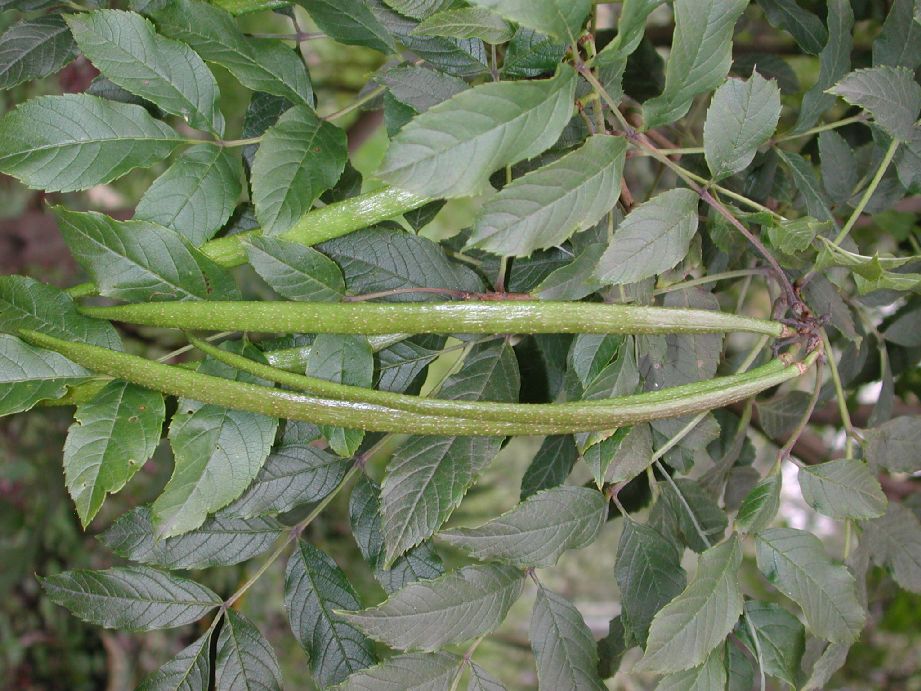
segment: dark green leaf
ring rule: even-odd
[[[117,221],[110,217],[94,212],[75,212],[62,207],[54,207],[54,213],[63,236],[75,258],[96,281],[100,294],[134,302],[140,301],[238,299],[240,294],[230,274],[196,249],[174,230],[145,221]]]
[[[456,2],[454,0],[384,0],[387,5],[405,16],[420,20],[449,7]]]
[[[61,15],[48,15],[29,20],[21,21],[7,29],[0,37],[0,89],[9,89],[26,81],[42,78],[58,71],[74,58],[74,42],[69,30]]]
[[[112,181],[137,167],[146,167],[168,156],[183,139],[171,127],[154,119],[140,106],[118,103],[83,94],[70,94],[61,96],[44,96],[27,101],[5,115],[0,122],[0,170],[20,180],[29,187],[51,191],[73,191]]]
[[[795,0],[757,0],[757,4],[761,7],[772,26],[786,30],[791,34],[799,46],[808,53],[815,55],[819,54],[828,39],[828,33],[818,16],[800,7]]]
[[[28,410],[41,401],[59,398],[65,394],[70,386],[80,383],[90,376],[89,372],[56,353],[29,345],[14,336],[0,334],[0,417]]]
[[[108,383],[92,400],[76,406],[75,423],[70,427],[64,447],[64,470],[66,487],[75,504],[83,526],[87,526],[102,506],[106,495],[117,493],[153,454],[160,440],[165,414],[163,394],[118,381]]]
[[[472,0],[473,4],[489,9],[511,21],[526,27],[552,36],[565,43],[575,41],[581,33],[591,8],[591,0]]]
[[[144,679],[138,687],[136,691],[208,691],[211,677],[210,650],[211,631],[208,632],[180,652],[156,671]]]
[[[474,38],[479,38],[490,44],[500,44],[509,40],[514,35],[514,29],[498,15],[488,9],[475,7],[443,10],[425,19],[412,32],[417,35],[428,36],[441,36],[461,39]]]
[[[735,522],[736,529],[749,533],[758,532],[768,527],[776,516],[780,505],[780,493],[782,486],[782,475],[778,473],[772,473],[754,487],[744,499],[738,511]]]
[[[777,604],[757,601],[748,601],[745,605],[746,625],[739,625],[738,634],[752,653],[757,657],[759,648],[765,672],[788,683],[791,687],[795,687],[805,646],[805,633],[803,625],[797,618]],[[757,645],[752,638],[749,626],[755,629],[757,637]]]
[[[896,582],[902,587],[916,593],[921,593],[921,522],[912,510],[901,504],[891,502],[886,514],[880,518],[865,522],[863,538],[869,546],[873,561],[888,568]]]
[[[502,74],[514,78],[535,77],[550,73],[554,71],[566,52],[566,42],[557,41],[543,34],[521,26],[508,44],[502,66]]]
[[[68,571],[41,579],[42,586],[50,600],[69,609],[74,615],[87,622],[108,628],[115,628],[133,631],[173,628],[196,621],[221,604],[221,599],[209,589],[190,580],[147,567],[119,567],[101,571],[80,570]]]
[[[438,653],[412,653],[394,656],[374,667],[356,673],[340,684],[334,687],[335,691],[442,691],[450,686],[459,673],[459,668],[463,663],[463,659],[451,653],[440,652]]]
[[[155,104],[165,111],[183,117],[193,127],[222,135],[224,128],[224,118],[218,107],[219,90],[215,79],[202,59],[187,44],[159,35],[150,21],[136,13],[110,9],[104,9],[91,12],[67,15],[66,20],[81,51],[108,79],[130,92]]]
[[[424,650],[435,650],[447,644],[471,639],[494,630],[504,619],[509,609],[520,596],[523,584],[523,572],[513,567],[490,564],[468,566],[432,580],[412,583],[392,595],[382,605],[357,612],[343,614],[346,620],[356,625],[371,637],[399,649],[417,648]]]
[[[156,179],[141,198],[135,210],[134,219],[149,221],[175,230],[197,247],[210,240],[227,221],[235,208],[242,190],[240,158],[224,148],[205,144],[190,147],[160,176]]]
[[[894,0],[881,32],[873,43],[873,62],[874,66],[885,65],[914,69],[921,65],[921,22],[913,20],[913,14],[921,10],[921,6],[914,0]]]
[[[875,122],[890,135],[903,141],[911,141],[921,105],[921,88],[914,79],[913,71],[906,68],[882,66],[872,68],[855,70],[836,83],[829,91],[841,97],[846,101],[867,111],[873,116]]]
[[[521,487],[520,500],[522,501],[542,490],[562,485],[572,470],[578,457],[578,453],[572,435],[546,436],[521,480]]]
[[[285,583],[285,605],[293,632],[310,659],[310,670],[318,684],[325,687],[341,681],[351,674],[374,664],[376,660],[372,643],[357,629],[333,611],[358,609],[361,605],[357,595],[343,572],[329,556],[303,540],[299,540],[296,548],[288,562]]]
[[[836,519],[867,519],[881,516],[886,510],[887,500],[878,481],[863,462],[853,459],[839,459],[815,465],[800,467],[798,477],[804,501],[817,511]]]
[[[376,76],[376,81],[388,87],[392,96],[402,103],[411,107],[417,112],[423,112],[436,105],[467,89],[468,85],[461,79],[441,72],[416,66],[399,66],[390,69]]]
[[[340,269],[332,260],[312,248],[274,238],[254,236],[246,244],[246,251],[250,263],[256,271],[278,294],[291,300],[310,301],[340,301],[345,291],[345,283]]]
[[[821,221],[829,221],[834,222],[834,217],[829,208],[829,203],[826,195],[816,178],[813,168],[808,161],[798,154],[791,152],[782,151],[778,149],[777,153],[784,162],[790,169],[796,188],[802,196],[809,215]]]
[[[860,184],[859,175],[859,169],[855,153],[844,138],[835,131],[826,131],[819,134],[818,142],[822,183],[830,198],[837,204],[845,204],[850,201]]]
[[[282,681],[278,661],[271,645],[252,622],[232,609],[228,609],[224,615],[223,625],[217,643],[217,652],[215,664],[215,682],[216,688],[229,691],[280,691]]]
[[[149,507],[139,507],[123,515],[99,537],[100,541],[121,557],[140,563],[172,569],[200,569],[241,563],[268,551],[284,531],[283,526],[273,519],[263,517],[247,519],[224,516],[209,517],[200,528],[176,537],[158,540]]]
[[[386,53],[391,53],[395,51],[393,40],[387,30],[377,19],[365,3],[360,0],[296,0],[310,15],[319,28],[333,39],[343,44],[364,46]]]

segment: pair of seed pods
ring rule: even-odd
[[[220,349],[192,336],[193,344],[212,357],[234,367],[288,387],[283,389],[229,380],[87,344],[65,341],[32,331],[21,332],[26,341],[57,352],[92,371],[169,394],[281,418],[374,431],[450,435],[551,435],[612,429],[644,421],[690,414],[729,405],[801,375],[816,360],[817,352],[796,363],[782,356],[750,371],[656,391],[609,399],[545,404],[528,404],[431,399],[344,385],[287,372]],[[622,333],[627,334],[748,332],[779,338],[790,334],[781,323],[706,310],[564,302],[515,301],[509,302],[374,303],[221,302],[165,302],[82,308],[88,316],[145,325],[189,330],[242,331],[284,333],[335,333],[375,335],[393,333]]]

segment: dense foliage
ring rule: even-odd
[[[106,631],[107,671],[92,659],[57,678],[69,687],[140,682],[141,689],[280,689],[289,664],[264,633],[283,612],[303,652],[290,685],[348,689],[494,689],[532,685],[482,652],[503,636],[525,602],[536,685],[545,690],[658,687],[672,689],[826,688],[849,657],[921,590],[921,405],[921,233],[916,219],[921,188],[921,0],[756,0],[466,0],[131,0],[127,3],[0,0],[0,85],[9,108],[0,120],[0,172],[9,176],[3,194],[38,190],[85,282],[61,290],[37,270],[0,276],[0,417],[32,411],[4,444],[3,526],[19,521],[1,553],[21,567],[42,553],[31,600],[58,604],[94,627],[140,632],[183,627],[145,679],[118,681],[117,641]],[[81,526],[102,544],[86,559],[68,512],[42,511],[42,495],[21,498],[17,482],[53,496],[46,473],[63,456],[63,483]],[[472,503],[514,454],[528,457],[513,500]],[[601,592],[620,603],[601,635],[574,603]],[[76,407],[61,452],[33,451],[61,424],[60,406]],[[921,667],[890,668],[869,683],[906,685]],[[358,78],[337,94],[336,72],[357,68]],[[72,646],[83,648],[93,629],[79,628]],[[601,570],[569,568],[582,554]],[[387,153],[366,153],[368,132]],[[809,508],[791,515],[791,491]],[[36,668],[62,666],[29,652]]]

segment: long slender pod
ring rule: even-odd
[[[455,417],[426,415],[381,405],[311,396],[259,385],[233,381],[183,368],[156,363],[143,358],[86,344],[65,341],[32,331],[21,331],[22,337],[33,344],[50,349],[91,370],[169,394],[281,418],[386,432],[472,436],[565,434],[615,428],[649,420],[683,415],[720,407],[746,398],[801,375],[815,360],[817,353],[812,353],[803,361],[789,364],[776,360],[746,373],[647,393],[595,402],[574,402],[570,404],[512,404],[523,416],[537,410],[540,422],[510,422],[495,419],[489,412],[477,417]]]
[[[398,333],[621,333],[625,334],[747,332],[779,337],[787,333],[786,327],[777,322],[708,310],[687,309],[579,302],[521,301],[496,302],[484,301],[463,301],[431,303],[376,303],[240,302],[189,302],[139,303],[108,307],[82,307],[82,311],[89,316],[144,325],[191,330],[230,330],[279,333],[338,333],[376,335]]]

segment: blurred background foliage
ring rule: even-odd
[[[67,568],[105,568],[121,561],[95,539],[117,516],[156,497],[169,477],[171,462],[165,440],[158,454],[124,490],[110,497],[86,533],[82,530],[63,483],[61,451],[71,417],[69,409],[48,408],[0,420],[0,687],[7,689],[128,689],[203,632],[191,627],[136,636],[87,625],[42,597],[35,574],[49,575]],[[68,194],[34,192],[0,175],[0,272],[32,275],[64,288],[83,280],[46,209],[49,203],[62,203],[73,209],[95,209],[117,217],[131,217],[131,205],[165,168],[166,164],[135,171],[111,184]],[[899,589],[881,569],[871,568],[869,591],[871,620],[830,688],[921,690],[921,597]],[[571,554],[541,580],[576,603],[597,639],[603,637],[620,604],[612,570],[620,532],[606,530],[590,549]],[[803,85],[813,84],[819,71],[818,58],[800,53],[790,38],[772,29],[758,12],[751,12],[736,27],[734,73],[747,75],[755,64],[768,67],[781,86],[786,106],[798,108]],[[301,43],[322,115],[352,103],[381,63],[380,53],[319,38]],[[288,689],[312,689],[304,653],[290,632],[283,610],[284,561],[278,561],[247,594],[240,610],[258,622],[277,653]],[[541,440],[524,438],[512,441],[486,471],[451,520],[453,525],[475,525],[518,502],[521,478]],[[534,586],[518,601],[504,625],[478,648],[477,659],[512,689],[536,689],[536,675],[527,636]],[[307,539],[335,558],[368,604],[385,599],[349,535],[347,496],[342,496],[310,526]],[[659,8],[625,78],[625,90],[636,98],[659,91],[664,80],[663,59],[673,28],[668,8]],[[364,174],[374,170],[387,148],[385,116],[373,102],[341,123],[348,130],[352,165]],[[98,72],[82,56],[55,76],[0,92],[1,112],[36,95],[83,91]],[[801,500],[793,471],[785,480],[781,515],[793,527],[812,529],[824,538],[831,552],[841,554],[843,524],[816,516]],[[890,7],[884,0],[851,0],[856,18],[854,68],[870,64],[870,45]],[[241,27],[252,32],[316,31],[305,13],[297,9],[241,16]],[[909,237],[918,224],[918,209],[909,207],[878,214],[858,232],[872,235],[882,229],[896,239]],[[250,93],[216,66],[229,133],[240,132]],[[474,212],[471,200],[451,201],[422,232],[438,239],[463,229]],[[220,593],[228,593],[245,580],[251,563],[193,573],[192,578]],[[148,357],[162,356],[176,345],[167,334],[140,328],[131,346]],[[640,689],[652,686],[629,672],[635,660],[627,659],[608,684],[611,689]],[[801,443],[820,459],[842,443],[830,425],[827,437],[805,437]],[[702,126],[708,100],[702,99],[679,125],[691,141]],[[747,591],[771,598],[749,555],[744,565]],[[921,377],[901,377],[900,399],[917,402],[921,393]],[[773,450],[753,433],[759,470],[773,462]],[[0,10],[0,32],[19,15]],[[641,506],[649,490],[637,490],[628,509]],[[800,2],[824,18],[824,2]],[[921,517],[921,493],[906,500]],[[611,26],[617,2],[600,15]],[[877,394],[871,387],[858,402],[871,403]],[[921,407],[910,405],[896,414],[919,414]],[[438,380],[446,365],[432,368],[430,378]],[[891,491],[914,492],[920,488],[911,484]],[[635,187],[647,187],[651,180],[639,180]],[[829,412],[829,425],[839,421]],[[635,484],[646,488],[645,476]]]

